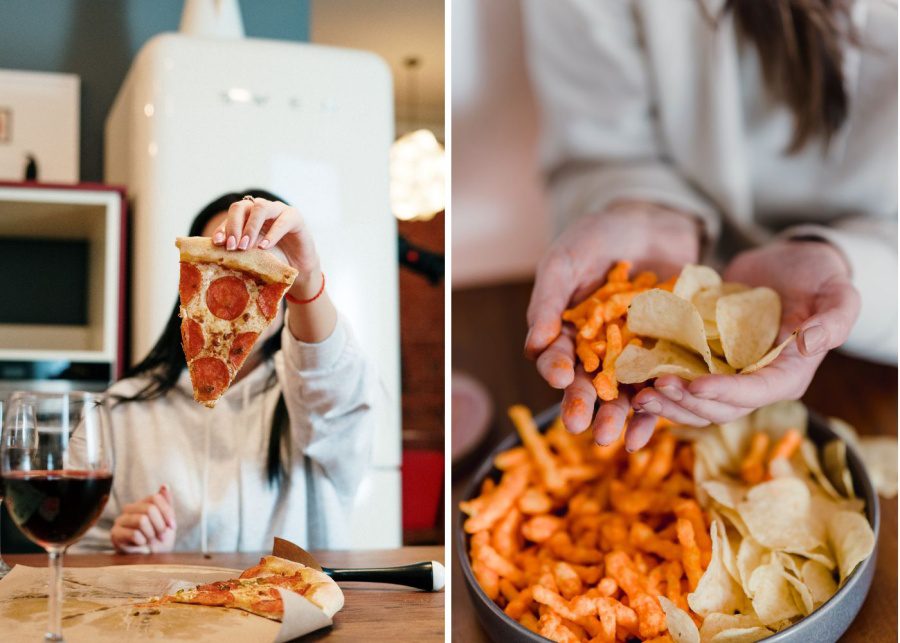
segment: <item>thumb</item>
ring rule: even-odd
[[[162,495],[168,504],[173,505],[173,499],[170,488],[166,484],[162,484],[159,490],[159,494]]]
[[[860,312],[861,300],[858,292],[847,277],[841,276],[830,279],[824,284],[817,295],[814,304],[815,313],[801,325],[798,340],[798,348],[803,356],[811,356],[823,353],[839,346],[846,341]]]

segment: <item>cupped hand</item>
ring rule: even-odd
[[[121,514],[116,518],[110,533],[112,544],[117,551],[123,553],[148,553],[169,552],[173,550],[177,528],[173,500],[170,489],[166,485],[162,485],[157,493],[146,497],[139,501],[125,506]]]
[[[725,270],[724,279],[753,286],[769,286],[780,295],[782,303],[782,321],[777,341],[781,342],[798,329],[798,340],[788,345],[777,359],[769,365],[751,374],[703,376],[689,383],[675,376],[657,378],[653,388],[647,388],[633,398],[633,407],[643,412],[662,415],[676,422],[695,426],[732,421],[761,407],[778,401],[799,399],[805,392],[828,350],[838,347],[847,339],[860,311],[860,296],[851,283],[849,267],[840,252],[828,243],[812,241],[779,241],[738,255]]]
[[[602,283],[609,269],[618,260],[631,261],[634,271],[653,270],[663,279],[679,272],[683,265],[698,262],[700,246],[699,225],[693,217],[658,205],[635,201],[621,201],[603,212],[578,219],[553,243],[539,264],[527,314],[528,330],[525,348],[526,355],[536,360],[539,373],[553,388],[564,389],[562,419],[569,432],[580,433],[592,426],[595,439],[607,444],[621,433],[631,402],[626,390],[620,388],[619,399],[601,405],[595,417],[593,411],[597,396],[589,375],[576,363],[572,328],[563,328],[561,316],[570,304],[581,300]],[[626,436],[626,447],[632,450],[646,444],[657,418],[637,412],[630,421]]]
[[[320,288],[321,280],[320,261],[312,235],[301,214],[294,208],[279,201],[272,201],[256,196],[252,201],[248,199],[237,201],[230,206],[227,217],[212,234],[213,243],[229,250],[245,250],[250,248],[277,249],[283,254],[285,261],[300,272],[289,293],[303,300]]]

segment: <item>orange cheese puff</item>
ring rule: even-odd
[[[560,617],[551,611],[543,614],[539,621],[539,634],[557,643],[579,643],[580,639],[570,630],[564,625]]]
[[[545,514],[549,512],[552,508],[552,500],[543,490],[537,487],[530,487],[521,495],[518,501],[518,507],[521,512],[528,515]]]
[[[536,585],[532,587],[533,597],[535,601],[541,604],[546,605],[562,617],[572,620],[577,619],[579,616],[569,605],[565,599],[560,594],[549,589],[541,585]]]
[[[631,262],[627,261],[618,261],[610,270],[607,275],[607,282],[613,283],[618,282],[627,282],[629,273],[631,268]]]
[[[749,451],[741,465],[741,476],[743,480],[749,484],[756,484],[763,481],[765,474],[764,463],[770,440],[768,434],[761,432],[757,432],[752,437]]]
[[[692,499],[680,499],[673,505],[673,511],[678,518],[685,518],[690,521],[694,532],[694,536],[697,543],[701,550],[711,552],[712,544],[709,532],[709,527],[706,522],[703,512],[696,500]]]
[[[628,595],[630,599],[637,596],[645,591],[644,581],[637,572],[632,561],[626,553],[620,550],[615,550],[605,555],[605,565],[606,573],[615,580],[619,587]]]
[[[607,346],[603,361],[603,370],[614,373],[614,366],[615,362],[621,353],[623,348],[621,328],[615,324],[610,324],[606,330],[606,340]]]
[[[614,643],[616,639],[616,628],[617,622],[615,609],[611,603],[602,599],[598,599],[596,603],[601,627],[601,631],[592,639],[591,643]]]
[[[645,448],[628,454],[628,468],[624,476],[625,483],[632,486],[637,485],[643,476],[653,456],[651,449]]]
[[[603,303],[598,303],[595,307],[591,309],[583,324],[578,331],[578,336],[587,340],[594,340],[598,335],[602,327],[604,320],[604,315],[605,307]]]
[[[649,639],[644,643],[673,643],[673,640],[670,635],[667,633],[660,636],[652,638],[653,639]]]
[[[799,447],[803,438],[802,434],[795,428],[791,428],[776,442],[769,455],[768,462],[770,463],[774,460],[779,458],[790,459]]]
[[[639,621],[638,625],[639,629],[639,635],[645,639],[652,638],[659,635],[667,630],[666,617],[664,612],[657,598],[646,593],[641,594],[630,600],[630,607],[637,613]]]
[[[527,486],[530,470],[529,466],[520,466],[505,473],[500,484],[490,496],[484,509],[467,519],[464,524],[464,530],[470,534],[490,528],[511,510],[518,498]]]
[[[499,575],[488,567],[480,560],[476,560],[472,562],[472,569],[475,576],[484,592],[491,600],[496,601],[499,595]]]
[[[617,399],[618,395],[618,384],[613,376],[608,371],[601,371],[593,378],[592,383],[599,398],[604,401],[611,401]]]
[[[597,357],[602,360],[605,354],[606,348],[606,343],[605,339],[589,343],[590,348]]]
[[[650,271],[645,271],[638,274],[633,281],[633,285],[635,289],[646,289],[651,288],[657,284],[658,278],[656,274]]]
[[[679,560],[681,557],[681,549],[676,543],[659,538],[652,528],[645,523],[637,521],[631,525],[630,536],[630,541],[641,550],[658,556],[666,560]]]
[[[529,612],[525,612],[517,619],[521,624],[534,633],[539,634],[539,628],[538,619],[534,615]]]
[[[675,284],[678,278],[678,275],[674,275],[663,282],[656,285],[656,288],[672,292]]]
[[[506,578],[501,578],[499,582],[499,589],[502,596],[510,603],[518,597],[519,592],[511,581]]]
[[[584,459],[581,452],[581,448],[575,437],[565,427],[561,419],[562,418],[558,418],[547,432],[546,437],[547,441],[554,447],[561,458],[568,465],[581,465]]]
[[[579,336],[576,340],[576,355],[581,362],[586,372],[591,373],[598,369],[600,365],[600,356],[594,351],[590,342]]]
[[[504,611],[507,615],[514,619],[519,620],[521,616],[530,610],[533,603],[533,587],[527,587],[521,591],[509,602]]]
[[[696,544],[694,531],[691,522],[684,518],[678,518],[676,526],[678,539],[682,547],[682,565],[688,578],[690,591],[693,592],[696,588],[703,573],[701,562],[701,550]]]
[[[665,571],[666,591],[667,598],[687,611],[686,604],[686,600],[681,590],[681,580],[684,572],[681,563],[677,560],[667,562],[663,566]]]
[[[501,555],[491,545],[485,545],[479,549],[476,558],[481,561],[487,566],[499,575],[508,579],[517,585],[523,584],[524,578],[523,572],[507,559]]]
[[[544,542],[550,539],[555,533],[564,528],[565,522],[563,519],[553,515],[538,515],[531,518],[524,523],[521,528],[521,533],[527,540],[538,543]]]
[[[594,616],[584,616],[579,618],[574,622],[586,631],[586,640],[593,640],[601,631],[601,624],[598,618]]]
[[[576,570],[568,563],[561,561],[555,564],[553,568],[554,577],[561,594],[568,600],[583,592],[583,585],[580,577]]]
[[[525,447],[514,447],[508,450],[502,452],[497,455],[494,460],[494,467],[502,471],[505,471],[521,465],[526,464],[530,461],[530,455]],[[486,492],[482,491],[482,494]]]
[[[672,470],[676,443],[676,439],[674,435],[668,432],[664,432],[658,436],[654,443],[652,450],[652,457],[643,475],[640,480],[640,486],[645,487],[656,487]]]
[[[552,493],[563,491],[566,487],[566,481],[559,471],[555,458],[540,433],[529,410],[521,405],[515,405],[509,408],[508,413],[516,428],[525,447],[529,450],[537,468],[541,472],[545,486]]]
[[[616,594],[619,589],[618,585],[614,579],[609,577],[605,577],[601,579],[596,588],[599,594],[603,596],[612,596]]]

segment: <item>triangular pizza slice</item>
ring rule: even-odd
[[[229,251],[213,245],[208,237],[178,237],[175,244],[180,250],[180,281],[179,286],[182,345],[188,366],[196,400],[211,409],[230,385],[256,341],[276,316],[281,299],[296,277],[297,271],[277,259],[272,253],[262,250]]]

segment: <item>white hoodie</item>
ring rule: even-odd
[[[165,483],[172,489],[177,526],[175,551],[268,551],[275,534],[309,548],[339,548],[349,546],[348,515],[354,494],[370,463],[376,404],[383,399],[374,367],[361,352],[342,318],[329,338],[317,344],[298,342],[286,326],[282,330],[282,349],[230,388],[212,410],[195,402],[187,369],[167,396],[149,402],[110,403],[115,461],[113,492],[96,526],[86,534],[76,549],[111,549],[110,528],[124,506],[154,493]],[[279,485],[269,485],[266,472],[266,456],[273,413],[280,393],[284,394],[290,422],[290,446],[286,479]],[[122,380],[109,389],[113,395],[132,396],[148,382],[144,378]]]

